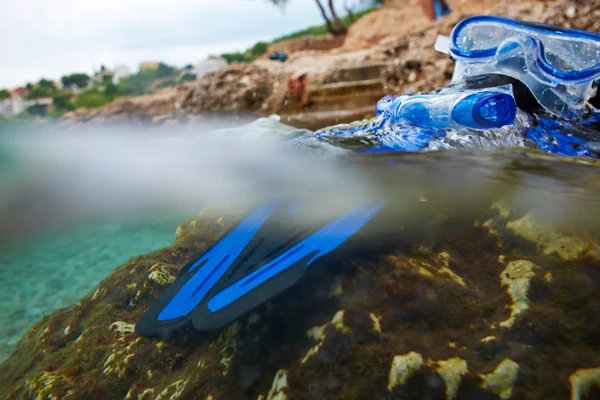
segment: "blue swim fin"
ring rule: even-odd
[[[178,278],[146,312],[135,327],[139,335],[153,337],[164,337],[184,327],[190,327],[196,331],[214,330],[226,325],[297,283],[309,267],[326,261],[330,253],[339,248],[383,208],[379,203],[355,208],[327,223],[310,224],[310,211],[293,204],[263,204],[253,210],[209,250],[183,268]]]

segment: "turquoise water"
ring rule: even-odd
[[[76,228],[56,234],[29,240],[0,253],[0,305],[3,311],[0,315],[0,360],[8,356],[14,345],[30,326],[46,315],[57,309],[72,304],[88,293],[117,266],[123,263],[131,257],[170,245],[173,241],[179,219],[167,217],[157,218],[140,221],[115,222],[111,221],[96,222],[92,225]]]

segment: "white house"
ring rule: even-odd
[[[13,116],[13,103],[12,99],[8,98],[7,99],[1,100],[0,103],[0,116],[8,118]]]
[[[17,116],[23,112],[28,108],[35,105],[42,105],[48,107],[53,104],[53,98],[41,98],[29,100],[25,100],[21,97],[15,97],[0,101],[0,116],[7,118],[13,117]]]
[[[113,79],[112,77],[113,84],[118,84],[121,79],[130,75],[131,75],[129,68],[125,65],[119,65],[114,68],[113,73]]]

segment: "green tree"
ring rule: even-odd
[[[192,73],[186,73],[181,77],[181,81],[192,81],[196,80],[197,76],[196,74]]]
[[[257,42],[249,51],[249,56],[254,59],[255,59],[266,53],[268,49],[269,43],[265,42]]]
[[[75,108],[83,108],[81,107],[90,108],[97,108],[105,105],[112,101],[113,99],[107,96],[104,91],[101,91],[95,88],[87,90],[80,93],[75,100],[74,104]]]
[[[10,92],[8,90],[4,89],[0,89],[0,100],[6,99],[6,98],[10,97]]]
[[[168,65],[163,63],[159,63],[158,67],[156,70],[156,77],[159,78],[170,77],[174,75],[175,69],[174,67]]]
[[[53,102],[56,113],[62,113],[68,111],[74,110],[76,108],[72,102],[72,94],[63,91],[58,93],[53,97]]]
[[[78,88],[82,89],[88,86],[90,78],[87,74],[83,73],[73,73],[73,74],[61,77],[61,81],[64,86],[67,87],[75,84]]]
[[[111,98],[111,100],[118,96],[119,92],[117,85],[116,85],[111,82],[110,82],[106,84],[105,83],[104,93],[106,97]]]
[[[166,79],[158,84],[155,89],[159,89],[167,87],[173,87],[177,84],[175,79]]]
[[[41,79],[36,85],[31,87],[27,96],[28,99],[32,99],[48,97],[52,97],[56,94],[58,90],[53,82],[49,80],[45,79]]]
[[[124,78],[119,81],[118,90],[119,94],[124,95],[141,95],[147,93],[151,89],[153,81],[159,78],[159,74],[158,69],[154,70],[142,70],[137,73]]]
[[[237,62],[247,62],[249,61],[244,54],[243,54],[239,52],[234,52],[236,53],[225,53],[221,54],[221,58],[222,56],[228,63]]]
[[[49,91],[57,89],[55,84],[51,81],[43,78],[38,82],[37,86],[41,89],[44,89]]]
[[[102,78],[102,84],[105,85],[112,84],[112,75],[103,75]]]

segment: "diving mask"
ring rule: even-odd
[[[495,16],[476,16],[464,19],[455,26],[447,42],[447,51],[456,62],[452,82],[465,80],[470,77],[493,74],[506,75],[518,80],[526,85],[541,105],[556,116],[571,120],[579,120],[589,106],[589,99],[596,94],[597,83],[600,79],[600,34],[538,23],[528,22]],[[439,40],[436,47],[439,51],[444,40]]]

